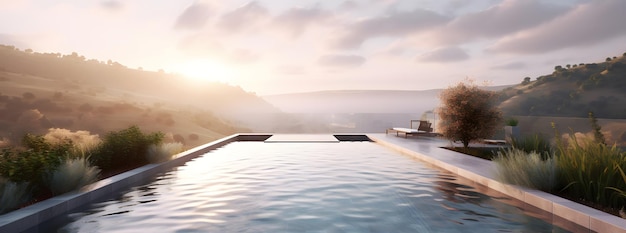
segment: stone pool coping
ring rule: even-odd
[[[579,225],[586,228],[591,232],[626,232],[626,220],[615,216],[557,196],[542,191],[511,185],[501,183],[495,179],[495,165],[490,161],[466,155],[445,149],[440,147],[451,144],[448,142],[435,142],[431,139],[400,138],[383,134],[366,134],[372,141],[443,169],[514,198],[552,214],[553,224],[558,225],[559,222],[568,221]],[[420,140],[426,140],[421,143],[417,142]],[[423,146],[427,144],[431,146]]]
[[[431,139],[400,138],[383,134],[336,134],[337,138],[342,141],[361,141],[367,139],[451,172],[536,207],[553,215],[553,221],[563,219],[580,225],[594,232],[626,232],[626,220],[617,217],[571,201],[543,192],[500,183],[494,179],[492,162],[440,148],[445,143]],[[263,141],[275,134],[236,134],[199,146],[176,155],[172,160],[158,164],[151,164],[105,179],[88,186],[79,191],[67,193],[0,216],[0,232],[22,232],[26,231],[37,232],[44,229],[39,229],[41,224],[76,209],[97,201],[134,186],[140,185],[150,181],[158,174],[179,166],[212,150],[217,149],[229,143],[237,141]]]

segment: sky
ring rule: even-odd
[[[251,1],[186,0],[166,1],[142,0],[64,0],[0,0],[0,44],[13,45],[22,50],[30,48],[37,52],[70,53],[75,52],[89,59],[116,61],[128,67],[182,74],[194,79],[224,82],[261,95],[328,90],[423,90],[449,87],[468,78],[493,85],[517,84],[527,77],[535,78],[552,72],[557,65],[600,62],[607,57],[621,56],[626,50],[626,1],[622,0],[386,0],[277,0]]]

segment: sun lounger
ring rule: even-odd
[[[396,136],[400,136],[400,134],[403,134],[406,139],[409,135],[427,134],[431,133],[433,130],[430,123],[427,121],[419,121],[420,123],[418,127],[417,128],[405,128],[397,127],[391,128],[386,130],[386,134],[388,134],[391,132],[396,132]],[[418,120],[411,120],[411,124],[410,122],[411,127],[412,127],[414,122],[418,122]]]

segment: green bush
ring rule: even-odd
[[[103,142],[98,146],[90,158],[91,163],[99,167],[103,172],[118,171],[121,169],[126,169],[144,165],[148,163],[147,154],[149,145],[160,144],[164,136],[162,133],[145,134],[136,126],[132,126],[128,128],[117,132],[110,132],[103,138]]]
[[[512,138],[511,142],[512,148],[520,150],[529,153],[535,152],[540,155],[544,159],[546,159],[552,155],[552,147],[549,141],[543,137],[539,135],[535,135],[533,136],[527,136],[519,138]]]
[[[66,159],[63,163],[47,175],[46,179],[46,183],[48,187],[54,195],[61,194],[72,191],[77,190],[86,185],[97,181],[100,171],[101,170],[96,167],[91,166],[86,158]]]
[[[46,140],[44,136],[38,135],[26,134],[22,139],[22,145],[29,150],[36,152],[51,152],[58,155],[66,155],[69,150],[73,148],[73,143],[69,138],[60,139],[53,143]]]
[[[28,184],[24,182],[20,183],[11,182],[4,179],[0,177],[0,215],[18,208],[20,206],[29,201],[31,197],[31,192]]]
[[[557,175],[558,171],[556,166],[557,162],[555,158],[542,159],[541,155],[535,152],[530,152],[530,153],[517,149],[508,149],[508,150],[498,152],[498,156],[493,160],[496,165],[498,179],[506,183],[523,186],[549,192],[558,187]]]
[[[508,118],[505,123],[505,125],[510,126],[517,126],[519,122],[516,118]]]
[[[174,142],[176,143],[166,143],[158,145],[151,145],[148,147],[147,158],[150,163],[158,163],[170,160],[174,154],[178,153],[182,151],[182,143],[178,142]]]
[[[626,205],[626,199],[618,190],[626,191],[626,179],[622,175],[622,171],[626,170],[626,154],[622,152],[615,146],[610,146],[588,139],[583,142],[579,142],[573,135],[569,146],[559,142],[557,149],[558,163],[561,178],[566,185],[563,191],[565,195],[600,204],[607,207],[620,208]]]
[[[43,183],[43,177],[46,172],[55,168],[58,166],[67,154],[68,153],[55,150],[46,150],[41,147],[35,149],[21,150],[21,151],[9,148],[3,149],[0,158],[0,176],[4,177],[14,182],[27,182],[36,187],[40,187]]]

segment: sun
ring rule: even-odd
[[[236,74],[235,70],[230,65],[215,61],[206,59],[202,59],[198,60],[194,60],[181,63],[172,69],[177,73],[179,73],[191,79],[199,81],[211,81],[222,82],[227,83],[233,79]]]

